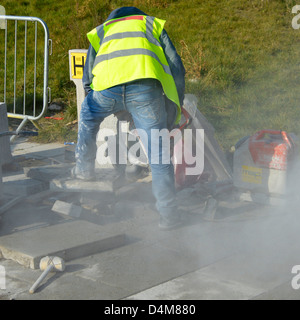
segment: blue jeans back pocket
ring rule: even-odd
[[[132,101],[132,105],[134,106],[136,116],[140,119],[140,121],[148,125],[154,125],[159,124],[164,110],[164,101],[163,96],[160,97],[152,100],[144,101]]]
[[[94,91],[93,96],[94,100],[103,111],[109,113],[113,111],[116,103],[115,99],[104,96],[100,91]]]

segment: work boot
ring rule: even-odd
[[[171,230],[183,225],[184,222],[183,217],[183,213],[179,212],[178,213],[178,214],[173,217],[167,218],[160,216],[159,227],[162,230]]]
[[[174,219],[166,219],[162,217],[160,217],[159,226],[160,229],[166,231],[174,229],[182,225],[183,223],[183,222],[180,218]]]
[[[91,181],[95,180],[95,174],[93,175],[89,173],[90,174],[86,174],[80,173],[76,170],[76,166],[72,168],[71,171],[70,175],[72,179],[76,179],[86,181]]]
[[[138,165],[127,165],[125,171],[126,180],[127,178],[130,181],[134,181],[142,177],[143,176],[144,168]]]
[[[180,209],[177,209],[173,216],[169,218],[166,218],[160,215],[159,228],[164,231],[171,230],[183,225],[188,219],[188,212],[184,210]]]

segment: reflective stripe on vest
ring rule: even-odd
[[[88,38],[91,44],[97,53],[94,64],[93,71],[94,76],[91,88],[94,90],[100,91],[119,84],[143,78],[154,78],[160,81],[166,96],[176,104],[178,108],[176,123],[180,121],[180,107],[178,95],[174,79],[160,43],[158,39],[163,29],[165,21],[150,16],[134,15],[110,20],[88,33]],[[118,24],[114,25],[115,22],[119,22]],[[119,72],[121,70],[126,72]]]
[[[148,55],[157,60],[160,64],[164,70],[164,72],[171,76],[172,76],[171,70],[170,70],[169,66],[162,64],[160,60],[157,55],[153,52],[149,50],[145,49],[125,49],[123,50],[114,51],[111,53],[107,54],[103,54],[95,58],[95,65],[103,61],[113,59],[119,57],[134,55]]]

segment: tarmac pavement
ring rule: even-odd
[[[99,169],[99,175],[105,177],[101,185],[84,193],[77,189],[63,183],[63,174],[67,175],[72,163],[65,162],[65,146],[58,144],[41,145],[17,138],[12,147],[12,154],[20,167],[16,172],[3,172],[3,184],[7,202],[22,196],[12,207],[1,214],[0,231],[0,300],[185,300],[210,300],[299,299],[298,274],[294,266],[300,265],[299,227],[300,222],[297,202],[288,202],[286,206],[264,206],[236,199],[233,193],[228,191],[220,196],[214,219],[208,219],[204,206],[211,195],[199,184],[179,192],[180,205],[186,212],[186,220],[183,226],[171,231],[161,231],[158,227],[158,214],[154,208],[149,177],[127,185],[116,178],[110,168]],[[62,256],[66,261],[65,272],[49,274],[34,294],[29,294],[29,289],[42,272],[38,268],[39,258],[50,254]],[[82,208],[78,217],[71,216],[75,211],[60,212],[53,210],[54,204],[59,205],[59,201]],[[39,168],[43,171],[31,171],[35,178],[29,177],[29,168]],[[52,164],[59,175],[48,172]],[[112,187],[116,181],[120,183],[117,188]]]

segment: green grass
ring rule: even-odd
[[[59,1],[49,0],[17,1],[5,0],[0,3],[6,8],[6,13],[12,15],[30,15],[40,17],[47,23],[53,43],[53,54],[50,58],[49,75],[49,85],[52,91],[52,100],[62,103],[65,107],[65,120],[54,126],[52,122],[42,122],[43,127],[39,139],[46,141],[66,140],[71,131],[65,129],[66,122],[76,118],[76,105],[75,86],[69,79],[68,49],[88,48],[86,33],[105,20],[110,11],[120,6],[136,6],[144,11],[167,21],[165,27],[182,58],[187,71],[186,92],[196,94],[199,99],[199,109],[215,127],[217,139],[224,150],[228,150],[241,138],[262,129],[284,130],[300,134],[298,123],[300,116],[299,106],[300,92],[298,88],[300,81],[300,30],[293,30],[291,23],[293,16],[291,10],[296,1],[288,0],[230,0],[226,1],[208,0],[121,0],[71,0]]]

